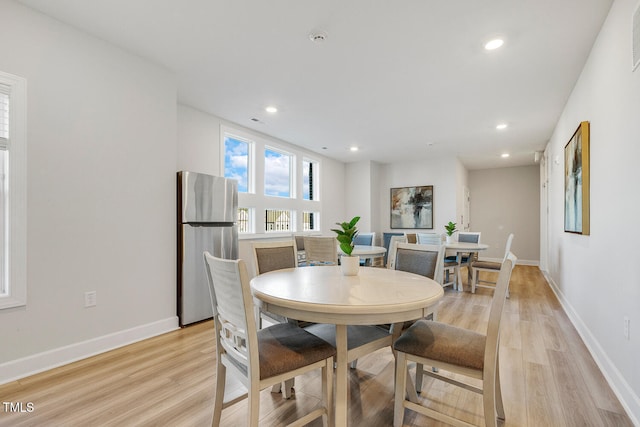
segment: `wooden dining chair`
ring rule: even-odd
[[[386,250],[386,252],[383,258],[383,265],[388,265],[388,256],[390,248],[390,243],[393,236],[404,236],[404,233],[394,232],[383,232],[383,246]]]
[[[296,244],[297,254],[298,266],[302,266],[306,265],[306,254],[304,244],[304,236],[299,234],[297,234],[293,236]]]
[[[307,265],[338,265],[338,257],[337,240],[333,237],[305,236],[304,239],[305,252]]]
[[[460,274],[461,267],[465,266],[467,267],[468,281],[470,283],[472,279],[472,274],[471,263],[477,260],[478,256],[476,251],[473,253],[453,253],[445,255],[445,263],[455,263],[456,267],[456,275]],[[461,232],[463,231],[457,233],[457,242],[474,243],[481,243],[481,232]],[[458,257],[460,257],[460,261],[458,264]]]
[[[322,416],[324,427],[331,425],[333,414],[332,400],[333,380],[333,359],[336,353],[335,348],[316,336],[291,323],[280,323],[258,331],[253,313],[254,307],[246,266],[243,260],[228,260],[217,258],[205,251],[204,258],[214,315],[216,347],[216,386],[212,426],[219,427],[223,409],[245,398],[249,400],[247,410],[247,426],[258,427],[259,415],[260,391],[266,388],[305,373],[318,369],[322,369],[322,405],[289,425],[302,426]],[[241,381],[248,391],[240,396],[225,392],[227,370],[235,378]]]
[[[501,262],[483,261],[473,261],[470,266],[472,272],[471,283],[471,289],[472,293],[475,293],[476,287],[495,288],[496,282],[484,279],[480,280],[480,272],[494,273],[498,273],[502,267],[503,262],[509,256],[514,235],[512,232],[508,237],[505,247],[505,253]],[[509,290],[507,287],[506,298],[510,298]]]
[[[455,289],[457,285],[458,265],[456,260],[449,260],[443,256],[442,265],[442,276],[440,276],[438,280],[444,287],[451,286]],[[442,245],[443,243],[442,235],[437,233],[417,233],[417,244],[436,245]]]
[[[359,232],[355,237],[353,241],[354,245],[369,246],[373,246],[375,242],[375,232],[369,232],[365,233]],[[360,265],[363,266],[370,264],[367,260],[361,257],[360,261]]]
[[[387,268],[391,269],[395,269],[395,260],[396,256],[397,244],[402,243],[407,243],[407,237],[402,235],[394,236],[391,236],[388,253],[387,260]]]
[[[297,248],[295,240],[290,240],[286,241],[266,242],[256,242],[252,243],[255,270],[257,275],[263,274],[272,271],[288,268],[293,268],[298,267],[298,263]],[[282,316],[260,310],[260,316],[258,320],[258,327],[261,328],[262,324],[262,316],[273,322],[283,323],[288,320]]]
[[[516,261],[516,256],[510,253],[501,268],[490,310],[486,336],[473,331],[434,321],[419,320],[406,330],[395,342],[393,347],[397,354],[395,382],[394,426],[399,427],[403,425],[406,408],[454,426],[471,426],[471,424],[444,413],[436,411],[437,406],[424,406],[406,399],[407,363],[410,361],[437,368],[437,372],[424,371],[426,375],[480,394],[482,395],[485,425],[489,427],[496,427],[498,419],[505,420],[505,414],[500,387],[499,358],[500,323],[513,266]],[[459,380],[458,375],[483,381],[481,387]],[[457,376],[443,375],[442,370]]]
[[[402,243],[397,243],[395,252],[391,255],[394,257],[394,269],[421,275],[436,281],[442,284],[442,277],[444,250],[444,245],[429,245]],[[416,392],[420,393],[423,375],[423,366],[417,363],[415,377]],[[434,320],[437,318],[437,311],[434,310],[428,317]],[[403,330],[411,326],[414,322],[410,321],[404,323]]]

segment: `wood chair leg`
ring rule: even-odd
[[[291,378],[291,379],[285,381],[284,384],[284,390],[282,393],[284,398],[286,399],[290,399],[292,394],[292,392],[295,382],[295,378]]]
[[[225,388],[226,376],[226,367],[221,363],[217,363],[216,382],[216,387],[214,403],[214,411],[212,423],[212,427],[220,427],[221,416],[223,407]]]
[[[323,426],[326,427],[333,425],[334,414],[333,407],[333,364],[332,360],[327,362],[325,366],[322,370],[323,381],[322,386],[323,402],[326,409],[327,413],[323,415]]]
[[[403,425],[404,413],[404,403],[406,395],[406,382],[407,366],[406,355],[401,352],[397,352],[396,363],[396,373],[395,377],[396,381],[395,388],[394,411],[394,427],[400,427]]]
[[[421,393],[421,387],[423,382],[424,368],[422,364],[418,363],[416,364],[415,383],[415,388],[417,393]]]
[[[260,395],[260,391],[257,384],[252,383],[249,387],[248,394],[248,426],[253,427],[259,427],[259,409]]]
[[[500,373],[499,360],[499,355],[496,366],[495,390],[495,394],[496,410],[498,419],[505,421],[505,413],[502,395],[501,390]]]

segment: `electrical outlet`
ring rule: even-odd
[[[97,305],[97,295],[96,291],[92,291],[88,292],[85,292],[84,296],[85,298],[85,308],[88,307],[92,307]]]
[[[624,335],[627,340],[630,340],[630,319],[628,316],[624,316]]]

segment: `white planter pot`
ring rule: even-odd
[[[341,270],[343,275],[348,276],[354,276],[358,274],[360,261],[360,256],[341,256]]]
[[[446,236],[446,242],[447,244],[454,243],[454,237],[452,234],[451,236],[447,235]]]

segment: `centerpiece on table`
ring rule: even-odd
[[[444,226],[446,231],[446,243],[452,243],[453,241],[453,235],[456,231],[456,226],[457,224],[450,221],[449,223]]]
[[[358,275],[360,260],[359,256],[352,254],[354,247],[354,240],[358,233],[356,225],[360,218],[359,216],[356,216],[348,222],[336,223],[342,229],[332,229],[337,235],[336,239],[339,243],[339,246],[344,255],[341,258],[341,267],[343,275],[350,276]]]

